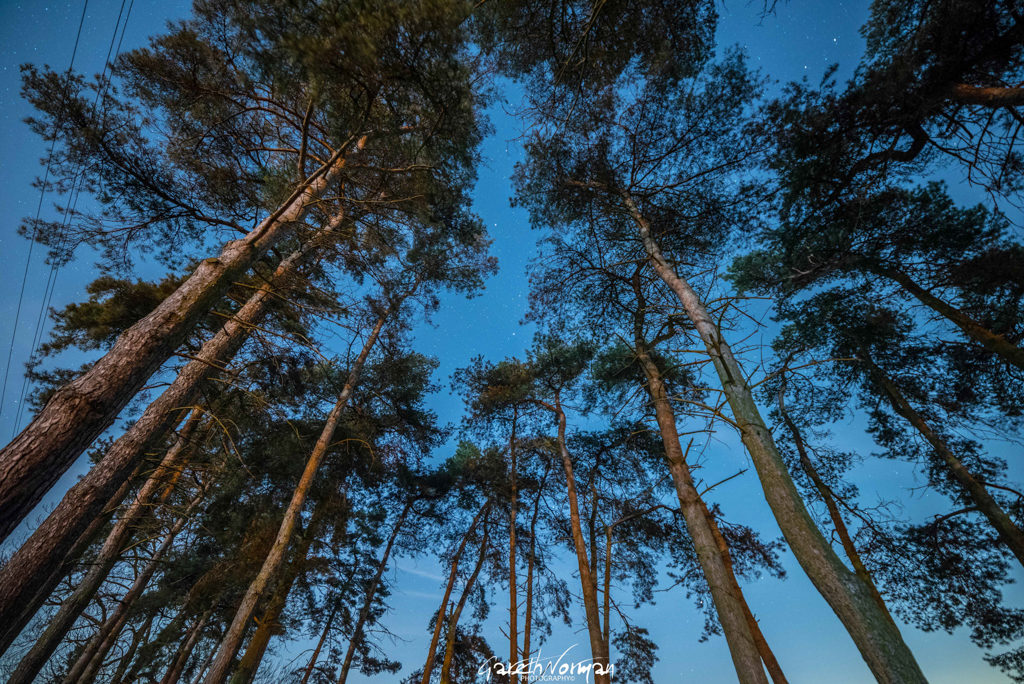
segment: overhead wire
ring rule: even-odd
[[[34,359],[45,332],[46,324],[46,314],[50,307],[64,253],[67,247],[67,232],[74,216],[84,183],[83,169],[79,168],[74,175],[55,244],[43,298],[36,322],[29,359]],[[135,0],[122,0],[100,77],[100,81],[91,109],[91,117],[102,116],[103,100],[110,83],[109,71],[114,59],[119,55],[133,6]],[[19,429],[24,411],[29,384],[29,377],[27,373],[23,378],[14,427],[14,434]]]
[[[7,386],[17,333],[31,261],[33,250],[38,234],[39,220],[49,178],[52,158],[56,143],[56,134],[51,143],[47,156],[47,161],[41,186],[39,199],[33,223],[33,230],[25,263],[22,282],[20,287],[17,306],[11,333],[11,338],[3,377],[2,388],[0,388],[0,415],[2,415],[6,397]],[[69,76],[73,69],[88,6],[89,0],[85,0],[84,3],[68,68],[66,72]]]

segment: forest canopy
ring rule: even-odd
[[[83,33],[100,10],[75,9],[71,61],[15,63],[24,117],[5,178],[33,204],[10,223],[8,346],[0,422],[13,436],[0,450],[0,672],[10,683],[287,683],[624,682],[1024,681],[1024,473],[1020,461],[1024,408],[1024,139],[1024,10],[1011,0],[873,0],[804,10],[789,2],[725,5],[707,0],[200,0],[163,9],[123,3],[110,26]],[[811,58],[809,27],[822,24],[840,56],[797,73],[786,64]],[[40,43],[60,55],[57,34]],[[95,51],[98,74],[82,66]]]

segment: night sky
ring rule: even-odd
[[[516,87],[504,88],[504,103],[497,102],[490,113],[495,132],[484,144],[485,162],[475,194],[475,208],[487,225],[501,269],[480,295],[468,301],[449,295],[433,320],[416,328],[416,350],[438,357],[441,365],[434,380],[443,388],[430,404],[442,421],[458,423],[462,401],[447,391],[450,374],[477,354],[493,360],[523,353],[534,331],[521,323],[527,309],[527,268],[539,235],[530,229],[525,212],[509,208],[511,168],[521,158],[520,123],[503,113],[518,100]],[[32,182],[42,171],[38,161],[46,150],[21,121],[31,110],[20,98],[19,65],[29,62],[67,68],[83,6],[81,0],[51,3],[0,3],[0,145],[5,153],[0,168],[0,261],[6,277],[0,295],[0,373],[5,367],[29,242],[16,233],[21,217],[34,214],[40,197]],[[772,15],[762,18],[760,0],[733,0],[720,8],[719,45],[743,45],[753,64],[776,84],[805,77],[816,84],[829,63],[840,64],[839,77],[848,76],[864,47],[858,29],[867,16],[867,1],[847,2],[781,1]],[[861,683],[872,679],[850,639],[787,551],[783,559],[789,575],[785,580],[764,579],[743,588],[784,671],[792,682]],[[654,679],[658,682],[732,682],[736,676],[723,638],[697,643],[704,619],[681,591],[656,594],[657,604],[634,611],[635,622],[648,628],[660,649]],[[392,655],[405,664],[404,675],[421,665],[428,639],[427,622],[439,599],[442,579],[436,566],[402,557],[392,571],[395,592],[388,601],[395,611],[383,619],[397,638]],[[985,663],[966,633],[929,635],[907,626],[903,634],[933,684],[1009,681]],[[33,252],[0,422],[0,442],[12,436],[24,361],[27,359],[49,272],[41,248]],[[938,500],[906,492],[916,479],[910,465],[870,459],[850,475],[861,489],[863,500],[899,499],[911,513],[927,514]],[[90,0],[74,68],[91,74],[102,70],[121,4],[118,0]],[[749,524],[769,538],[780,536],[751,471],[714,492],[729,520]],[[135,0],[122,49],[138,47],[167,21],[187,15],[188,2]],[[713,482],[750,465],[736,437],[722,432],[705,450],[702,477]],[[84,298],[84,285],[96,276],[91,264],[98,256],[83,249],[75,262],[60,270],[51,304],[56,307]],[[548,656],[579,643],[575,651],[586,657],[586,634],[556,625],[554,637],[542,647]],[[851,419],[834,430],[846,449],[872,453],[861,422]],[[498,630],[506,611],[495,605],[486,635],[499,654],[508,650]],[[49,509],[86,467],[80,463],[68,473],[41,508]],[[950,177],[952,195],[962,201],[981,201],[971,190]],[[139,275],[147,278],[163,275],[158,264],[140,262]],[[43,199],[43,216],[53,216],[53,197]],[[283,662],[306,646],[300,643],[281,655]],[[582,629],[582,610],[576,610],[575,629]],[[1017,605],[1024,603],[1019,589],[1010,592]],[[771,325],[757,333],[771,339]],[[1009,475],[1020,479],[1019,467]]]

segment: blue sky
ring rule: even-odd
[[[441,364],[437,378],[444,389],[431,405],[444,421],[458,422],[462,402],[447,393],[448,375],[477,354],[493,359],[523,353],[533,330],[519,325],[527,309],[526,269],[539,235],[530,230],[525,212],[509,208],[511,167],[521,158],[519,122],[506,115],[500,103],[491,111],[495,132],[484,144],[485,161],[475,195],[475,208],[487,224],[501,268],[482,295],[468,301],[449,297],[430,325],[417,328],[417,350],[437,356]],[[29,242],[15,233],[20,219],[35,212],[40,193],[31,186],[45,149],[21,121],[31,111],[19,97],[18,65],[29,61],[66,69],[83,7],[81,0],[68,2],[0,4],[0,140],[4,154],[0,169],[0,262],[8,276],[0,295],[0,372],[6,359]],[[761,2],[734,0],[721,7],[720,43],[745,46],[753,64],[774,80],[783,82],[806,76],[815,83],[829,64],[839,62],[841,75],[848,74],[864,46],[857,30],[867,16],[867,2],[815,2],[811,0],[780,1],[774,15],[759,17]],[[789,576],[785,581],[765,580],[745,587],[750,603],[791,682],[870,682],[870,677],[850,639],[788,554],[785,561]],[[729,682],[735,679],[723,639],[697,643],[703,619],[682,594],[659,594],[658,605],[638,610],[636,618],[661,646],[656,682]],[[391,573],[398,589],[390,601],[396,612],[387,618],[388,627],[402,639],[394,644],[394,657],[406,663],[406,672],[420,664],[427,637],[426,623],[440,596],[438,569],[424,560],[402,558]],[[925,634],[906,626],[903,633],[933,683],[1008,681],[982,661],[982,653],[965,635]],[[20,371],[28,353],[49,270],[37,248],[32,257],[5,402],[0,407],[0,441],[7,441],[12,433],[21,383]],[[121,3],[114,0],[90,0],[74,66],[91,74],[101,70]],[[715,492],[729,519],[752,525],[768,537],[779,535],[751,473]],[[189,4],[178,0],[156,3],[136,0],[125,37],[124,50],[138,46],[168,20],[186,15]],[[906,497],[905,487],[914,483],[912,470],[902,464],[873,462],[853,473],[866,496]],[[93,255],[86,251],[59,273],[52,304],[58,306],[82,298],[85,284],[93,278]],[[750,465],[737,439],[723,433],[705,455],[708,481]],[[837,426],[837,434],[847,448],[871,452],[860,423]],[[586,638],[565,628],[555,634],[546,651],[559,651]],[[84,470],[80,463],[58,485],[59,494]],[[974,193],[954,185],[954,195],[969,201]],[[496,630],[487,636],[501,653],[500,637]],[[52,215],[52,198],[45,198],[43,215]],[[907,502],[910,509],[924,508],[928,503],[918,500]],[[504,96],[514,105],[516,88],[507,88]]]

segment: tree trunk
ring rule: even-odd
[[[470,537],[482,516],[486,513],[490,505],[490,500],[483,505],[474,518],[461,540],[458,548],[452,559],[450,572],[445,591],[440,606],[428,651],[420,684],[429,684],[434,664],[441,631],[444,625],[447,608],[456,579],[460,560]]]
[[[1024,105],[1024,88],[1018,87],[996,87],[976,86],[964,83],[956,83],[950,89],[950,98],[959,104],[978,105],[992,108],[1003,107],[1015,107]]]
[[[375,573],[368,587],[348,644],[347,650],[342,664],[337,684],[345,684],[355,655],[356,648],[360,641],[364,627],[372,609],[373,601],[386,568],[395,542],[400,532],[414,501],[411,497],[406,503],[401,512],[388,539]]]
[[[1024,370],[1024,349],[1016,345],[1004,336],[993,332],[958,308],[937,297],[914,281],[905,273],[897,269],[876,267],[871,270],[896,282],[915,298],[956,325],[970,338],[1003,359],[1003,361]]]
[[[680,442],[673,409],[659,369],[649,355],[642,337],[638,332],[635,347],[635,353],[647,379],[647,389],[653,404],[669,468],[677,495],[681,512],[703,573],[708,584],[739,681],[743,684],[767,684],[760,653],[744,609],[745,602],[737,591],[738,587],[734,580],[716,541],[714,532],[709,522],[704,503],[695,485]]]
[[[485,520],[478,558],[473,570],[467,581],[459,600],[448,621],[445,653],[443,659],[440,680],[440,684],[451,684],[451,673],[457,630],[457,626],[459,619],[478,577],[486,557],[489,538],[489,528],[486,520]]]
[[[283,559],[309,490],[315,479],[317,470],[332,441],[334,433],[372,347],[376,341],[385,322],[385,316],[381,315],[377,320],[352,368],[336,403],[329,415],[319,438],[311,453],[303,473],[287,509],[272,548],[258,574],[249,587],[223,639],[205,680],[205,684],[220,684],[225,681],[232,662],[241,644],[245,630],[255,607],[271,579],[276,573]]]
[[[129,541],[139,520],[146,514],[153,499],[158,497],[163,502],[173,489],[173,481],[180,472],[188,452],[186,448],[197,423],[199,414],[194,411],[181,433],[168,450],[160,464],[143,485],[132,502],[114,526],[89,569],[70,596],[64,600],[56,614],[48,622],[46,628],[29,651],[21,660],[10,682],[30,682],[35,678],[91,600],[119,559],[124,548]]]
[[[279,619],[286,605],[288,596],[295,581],[304,571],[310,548],[314,540],[326,508],[324,504],[325,498],[317,502],[308,525],[301,537],[291,562],[277,582],[273,593],[262,613],[261,619],[257,621],[257,629],[251,638],[241,659],[230,681],[231,684],[250,684],[256,675],[272,636],[275,634]]]
[[[578,563],[584,605],[592,656],[595,664],[594,677],[595,684],[609,684],[610,678],[607,672],[609,665],[609,648],[603,637],[597,595],[597,587],[591,571],[581,524],[576,486],[571,457],[566,447],[566,417],[556,397],[555,410],[558,422],[557,443],[562,464],[565,473],[573,543]]]
[[[509,684],[519,684],[519,679],[515,672],[520,659],[518,643],[518,592],[516,566],[517,531],[516,530],[518,506],[516,434],[518,411],[515,407],[513,411],[512,426],[509,442],[510,456],[510,472],[509,479],[511,491],[510,503],[509,544],[509,661],[514,673],[510,675]]]
[[[539,513],[541,494],[548,472],[543,476],[534,505],[534,510],[531,518],[529,554],[527,564],[526,597],[526,605],[524,617],[524,626],[522,659],[524,672],[521,684],[528,684],[530,672],[532,621],[533,623],[533,587],[536,556],[536,529]]]
[[[328,617],[324,628],[305,670],[300,684],[307,684],[316,664],[323,646],[328,636],[335,616],[337,611],[337,606],[335,605]]]
[[[884,684],[903,682],[926,682],[924,675],[896,627],[876,603],[868,587],[842,563],[809,514],[799,493],[764,422],[737,360],[701,301],[688,282],[679,276],[662,254],[650,231],[650,226],[629,195],[623,194],[624,204],[637,225],[641,239],[655,273],[671,288],[703,341],[713,363],[742,439],[756,468],[768,503],[783,534],[802,568],[845,626],[876,679]]]
[[[344,165],[344,148],[299,185],[288,200],[243,238],[225,244],[219,256],[204,260],[176,290],[150,313],[123,333],[108,352],[89,370],[57,391],[24,430],[0,451],[0,540],[4,539],[30,512],[59,478],[78,457],[116,418],[119,413],[149,378],[174,352],[195,324],[234,282],[238,281],[263,254],[289,234],[291,227],[320,196]]]
[[[206,671],[210,666],[211,661],[213,660],[218,650],[215,647],[210,649],[197,671],[190,684],[200,684]]]
[[[807,453],[806,448],[801,432],[786,410],[784,397],[785,389],[785,379],[780,388],[777,401],[780,415],[794,440],[802,468],[812,481],[813,485],[825,504],[837,535],[855,572],[869,589],[873,597],[891,621],[891,615],[870,573],[864,563],[854,543],[839,509],[831,488],[823,481],[814,464]]]
[[[129,612],[134,603],[142,594],[152,577],[160,566],[163,557],[202,499],[204,492],[200,492],[191,502],[182,515],[176,520],[126,594],[122,597],[113,613],[103,624],[87,645],[64,680],[65,684],[87,684],[93,681],[100,669],[107,654],[116,641],[129,616]],[[24,680],[16,680],[12,678],[11,682],[31,681],[31,677]]]
[[[147,617],[142,628],[135,631],[133,635],[132,640],[128,648],[119,660],[117,667],[110,677],[110,682],[121,682],[125,673],[135,657],[141,644],[148,640],[154,619],[156,614],[151,612]]]
[[[212,608],[208,610],[200,616],[188,632],[186,638],[173,661],[170,667],[161,680],[159,684],[177,684],[186,665],[202,635],[202,631],[212,613]]]
[[[735,573],[728,544],[713,515],[702,498],[701,504],[727,572],[732,591],[741,605],[759,654],[774,684],[789,684],[771,648],[760,629],[758,622],[744,596]]]
[[[271,277],[215,335],[207,341],[193,359],[184,366],[170,386],[146,409],[142,415],[106,452],[103,459],[91,469],[87,475],[70,489],[56,508],[13,556],[12,561],[0,569],[0,653],[9,645],[62,578],[44,571],[63,558],[79,533],[98,513],[99,508],[139,463],[148,449],[180,420],[182,409],[194,404],[201,385],[222,368],[244,344],[250,331],[262,318],[279,284],[290,277],[311,251],[315,239],[280,263]],[[342,219],[341,214],[326,228],[327,232],[336,230]]]
[[[865,354],[863,360],[872,376],[882,389],[894,411],[906,419],[928,442],[977,508],[987,519],[1020,562],[1024,565],[1024,533],[988,491],[984,483],[977,479],[952,451],[942,436],[938,434],[910,404],[894,381],[886,374]]]
[[[24,604],[12,604],[10,624],[0,623],[0,654],[6,651],[63,578],[72,572],[78,560],[92,544],[99,533],[107,524],[111,516],[124,500],[130,490],[131,480],[138,473],[133,473],[132,478],[126,479],[115,493],[102,508],[76,540],[71,544],[71,549],[66,556],[54,564],[43,567],[39,572],[40,588],[34,593],[28,591]],[[37,579],[12,572],[6,572],[16,555],[0,568],[0,596],[5,592],[5,585],[1,583],[7,574],[15,574],[18,580],[25,581]]]

